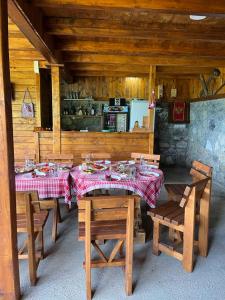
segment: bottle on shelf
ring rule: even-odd
[[[94,116],[95,115],[95,111],[93,106],[91,109],[91,116]]]

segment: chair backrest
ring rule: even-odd
[[[193,176],[193,178],[203,179],[207,177],[212,177],[212,167],[205,164],[199,161],[193,161],[192,166],[190,173],[191,176]]]
[[[111,154],[109,153],[103,153],[105,152],[100,153],[96,152],[97,153],[81,153],[81,158],[84,159],[88,157],[88,156],[92,159],[111,159]]]
[[[124,195],[126,196],[109,196],[87,197],[83,197],[79,202],[79,207],[78,222],[86,222],[88,218],[91,221],[105,221],[122,220],[126,220],[130,217],[129,215],[129,211],[132,210],[132,207],[137,207],[141,197],[134,195],[128,195],[130,196]]]
[[[139,161],[142,158],[149,161],[150,162],[154,165],[159,166],[160,156],[160,155],[153,154],[139,153],[131,153],[131,159],[132,157],[135,161]]]
[[[74,155],[72,154],[45,154],[47,155],[42,155],[41,157],[41,161],[46,162],[56,162],[69,163],[73,163],[74,157]]]
[[[40,204],[39,200],[38,193],[37,191],[31,191],[27,192],[16,192],[16,213],[19,214],[27,214],[27,209],[28,201],[30,204],[33,212],[40,212]]]
[[[209,177],[205,177],[205,178],[197,180],[196,181],[192,183],[187,185],[179,205],[183,208],[187,205],[189,201],[194,201],[195,204],[199,202],[200,202],[201,199],[205,189],[210,179]]]

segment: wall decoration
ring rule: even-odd
[[[189,123],[190,121],[190,104],[186,102],[173,102],[169,104],[169,120],[167,120],[171,123],[176,123],[180,124],[185,123]]]

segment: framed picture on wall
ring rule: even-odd
[[[177,101],[169,103],[169,107],[168,122],[171,123],[181,124],[190,123],[190,103]]]

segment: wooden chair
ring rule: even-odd
[[[41,208],[44,209],[53,209],[53,218],[52,235],[52,239],[55,243],[56,242],[57,236],[57,232],[58,222],[61,222],[62,220],[60,211],[59,202],[57,198],[53,199],[48,199],[41,201]],[[41,159],[43,162],[47,162],[66,163],[71,163],[73,164],[74,157],[73,154],[49,154],[42,156]]]
[[[204,222],[204,227],[205,233],[208,237],[209,220],[209,216],[211,199],[212,176],[212,167],[204,164],[198,161],[193,161],[191,171],[190,169],[190,174],[192,177],[192,182],[203,179],[208,178],[208,182],[206,186],[205,191],[207,201],[202,200],[201,208],[198,204],[196,209],[197,221],[201,227]],[[181,201],[184,192],[187,184],[179,183],[176,184],[165,184],[165,187],[168,193],[168,201]],[[177,236],[179,241],[181,238],[180,234],[171,228],[169,231],[169,235],[172,242]],[[208,238],[203,241],[200,241],[200,243],[207,243],[203,250],[201,249],[203,257],[207,255],[206,249],[208,249]],[[205,216],[203,220],[203,215]]]
[[[92,159],[102,160],[111,159],[111,155],[110,153],[106,153],[102,152],[103,153],[98,152],[100,153],[81,153],[81,158],[84,159],[89,155],[91,156],[91,160]]]
[[[196,178],[202,179],[208,177],[212,178],[212,167],[209,166],[198,161],[193,161],[191,171],[190,169],[190,174],[192,177],[192,181],[195,181]],[[176,201],[180,201],[181,199],[186,186],[186,183],[168,183],[170,184],[165,184],[165,187],[168,193],[168,199],[171,200]],[[211,195],[211,178],[208,183],[209,191]]]
[[[150,162],[152,164],[158,167],[159,167],[160,157],[160,155],[153,154],[139,153],[131,153],[131,158],[132,158],[136,161],[140,161],[141,157],[146,160]]]
[[[116,267],[120,267],[125,266],[125,286],[126,294],[128,295],[132,294],[132,276],[133,254],[134,215],[135,206],[140,200],[139,196],[132,195],[130,196],[109,196],[87,197],[81,199],[78,204],[79,206],[78,218],[79,224],[79,240],[85,240],[85,261],[84,265],[86,273],[86,285],[87,299],[91,300],[91,268]],[[98,240],[114,240],[114,239],[118,240],[109,257],[107,258],[95,241]],[[91,260],[91,244],[97,252],[100,259],[96,260]],[[122,255],[122,248],[124,243],[126,246],[126,256],[115,259],[118,252]]]
[[[16,192],[17,218],[17,233],[27,233],[27,238],[24,243],[22,247],[18,251],[18,259],[28,259],[29,273],[31,285],[35,285],[37,278],[37,270],[40,259],[44,257],[44,247],[43,230],[48,217],[48,211],[40,210],[40,205],[37,192]],[[38,241],[39,250],[36,249],[35,242]]]
[[[210,201],[210,196],[207,192],[207,185],[209,181],[209,177],[197,180],[191,184],[186,186],[181,202],[179,203],[175,201],[169,201],[155,209],[151,209],[148,213],[151,217],[154,223],[153,234],[153,252],[156,256],[161,251],[176,258],[181,261],[185,270],[191,273],[193,269],[194,249],[194,236],[196,216],[196,205],[198,202],[200,206],[200,217],[203,222],[199,227],[198,236],[199,240],[197,244],[200,256],[206,256],[208,245],[207,223],[205,214],[201,212],[202,208]],[[183,243],[183,254],[160,242],[160,229],[161,225],[171,228],[183,234],[183,240],[179,241]]]
[[[61,163],[59,162],[64,163],[73,163],[74,161],[74,155],[72,154],[46,154],[41,156],[41,160],[44,162],[52,162]]]

